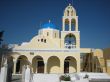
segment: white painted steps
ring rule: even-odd
[[[34,74],[33,77],[33,82],[60,82],[59,79],[59,75],[55,74]]]

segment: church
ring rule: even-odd
[[[70,73],[89,72],[97,72],[101,73],[106,72],[106,68],[104,59],[103,54],[103,50],[99,49],[87,48],[81,48],[80,45],[80,32],[78,29],[78,18],[77,13],[74,7],[70,4],[65,8],[65,9],[63,13],[62,22],[62,29],[61,31],[57,29],[56,28],[55,24],[53,23],[49,20],[48,23],[42,24],[41,26],[42,28],[38,30],[38,35],[34,36],[29,42],[24,42],[20,45],[16,44],[12,45],[10,45],[10,47],[12,50],[12,52],[8,54],[10,55],[8,59],[13,62],[13,66],[12,68],[13,74],[21,74],[22,72],[22,67],[25,65],[30,65],[33,73],[58,73]]]

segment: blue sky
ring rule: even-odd
[[[39,29],[41,28],[40,25],[41,24],[48,22],[49,19],[55,24],[57,29],[61,30],[62,26],[62,18],[65,7],[68,5],[68,0],[0,0],[0,30],[4,30],[5,31],[4,36],[4,41],[3,43],[11,44],[15,44],[15,43],[19,44],[26,41],[26,42],[29,41],[37,34],[38,30]],[[73,0],[73,3],[72,3],[76,10],[79,17],[79,29],[81,36],[81,47],[86,48],[105,48],[110,47],[110,0]],[[71,0],[70,1],[71,3]]]

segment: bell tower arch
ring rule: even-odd
[[[71,6],[71,4],[69,4],[70,5],[65,8],[65,10],[64,10],[63,22],[62,23],[63,23],[63,26],[62,26],[62,31],[78,31],[78,16],[76,16],[76,10],[73,8],[73,6]],[[69,30],[66,30],[67,28],[69,28]],[[67,24],[69,27],[66,27]],[[73,25],[75,26],[73,27]],[[74,29],[73,29],[74,28]]]
[[[64,48],[72,49],[76,48],[80,48],[80,31],[78,31],[78,16],[77,16],[75,8],[70,4],[65,8],[64,13],[62,20],[62,24],[61,39],[61,47]],[[73,40],[76,42],[74,44],[73,41],[70,42],[70,40]],[[65,38],[66,36],[67,38]],[[66,41],[64,40],[66,39]]]

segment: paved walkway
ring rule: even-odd
[[[13,75],[12,80],[11,82],[21,82],[21,80],[22,76],[20,75]]]
[[[21,80],[22,76],[20,75],[13,75],[12,80],[11,82],[23,82]],[[95,79],[88,82],[110,82],[110,79],[105,79],[107,80],[103,79],[99,79],[97,80]],[[40,78],[40,77],[39,76],[39,78]]]

